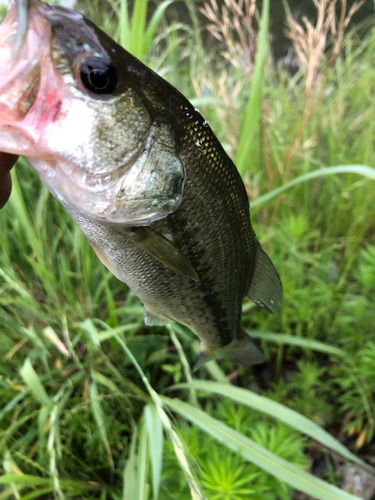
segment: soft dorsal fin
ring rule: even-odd
[[[278,311],[282,301],[283,291],[281,280],[271,261],[267,255],[262,249],[258,242],[258,248],[256,254],[255,267],[251,284],[248,292],[247,297],[271,313]]]
[[[177,248],[168,240],[148,227],[135,227],[126,237],[133,243],[144,250],[156,259],[163,263],[164,265],[177,272],[195,281],[200,281],[194,269],[187,258],[183,255],[181,251]]]

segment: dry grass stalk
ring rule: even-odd
[[[239,135],[239,123],[237,118],[238,96],[242,86],[241,82],[234,82],[229,91],[228,90],[228,74],[226,70],[223,70],[219,80],[216,75],[211,75],[206,72],[199,75],[199,81],[196,75],[191,75],[192,81],[197,97],[204,102],[202,88],[206,87],[211,91],[212,95],[217,96],[222,105],[217,106],[216,112],[225,128],[225,136],[230,145],[232,150],[235,151],[237,147],[237,142]],[[202,110],[204,111],[205,107],[202,103]],[[205,85],[201,85],[203,81]]]
[[[340,0],[341,13],[338,19],[336,15],[336,6],[339,0],[313,0],[317,10],[317,20],[315,27],[306,17],[302,18],[303,25],[290,15],[287,15],[287,25],[286,36],[292,40],[300,68],[306,73],[306,99],[301,124],[292,143],[284,157],[285,168],[283,178],[283,184],[288,182],[292,167],[292,159],[300,145],[303,133],[315,110],[319,105],[324,94],[324,88],[318,88],[323,74],[322,65],[332,66],[343,47],[345,31],[354,15],[363,4],[364,0],[355,1],[347,14],[347,0]],[[276,218],[282,196],[278,197],[272,217],[272,223]],[[330,44],[332,48],[331,55],[327,58],[327,48]],[[315,89],[319,90],[314,100],[313,98]]]
[[[358,10],[365,2],[365,0],[361,0],[354,3],[350,9],[347,15],[345,17],[346,7],[346,0],[341,0],[341,13],[339,21],[336,27],[337,19],[335,15],[333,18],[333,23],[331,29],[332,34],[335,38],[331,55],[329,62],[330,67],[336,59],[342,47],[343,43],[343,39],[344,33],[350,22],[353,16]]]
[[[216,0],[208,0],[200,10],[209,21],[207,29],[222,45],[223,49],[218,52],[223,57],[232,65],[245,74],[247,78],[233,81],[228,77],[228,71],[222,70],[221,78],[217,79],[217,73],[211,75],[209,69],[204,76],[200,75],[199,81],[192,75],[194,85],[198,98],[201,94],[202,81],[219,100],[223,105],[217,107],[216,111],[225,128],[225,136],[234,152],[237,148],[237,142],[239,135],[239,125],[237,117],[238,105],[238,96],[244,81],[250,80],[254,65],[254,56],[256,48],[255,35],[253,24],[256,6],[256,0],[226,0],[219,6]]]
[[[254,65],[254,57],[256,44],[253,23],[256,5],[256,0],[224,0],[224,3],[219,7],[216,0],[208,0],[200,10],[210,23],[206,27],[212,35],[218,40],[224,44],[225,48],[219,53],[236,67],[250,75]]]
[[[353,16],[363,4],[364,0],[355,1],[347,14],[347,0],[340,0],[340,4],[341,11],[339,20],[336,15],[336,6],[339,0],[313,0],[317,10],[317,21],[314,26],[304,15],[301,23],[291,16],[287,16],[287,25],[286,36],[292,40],[300,68],[305,69],[306,75],[306,88],[307,98],[309,99],[314,88],[321,78],[321,65],[324,61],[331,67],[341,50],[343,45],[344,34]],[[330,43],[332,46],[331,56],[327,62],[326,48]]]

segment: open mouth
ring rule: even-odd
[[[147,225],[175,211],[182,200],[185,172],[176,148],[174,135],[168,126],[152,121],[143,100],[127,84],[122,92],[115,79],[116,94],[107,98],[112,88],[105,79],[113,76],[111,66],[121,68],[121,64],[115,60],[107,64],[109,49],[101,47],[100,34],[79,13],[42,3],[38,0],[18,0],[11,8],[0,28],[0,151],[26,156],[31,165],[37,170],[43,182],[68,211],[77,213],[91,220],[111,225]],[[117,49],[109,52],[118,54],[122,49],[112,42]],[[75,74],[73,70],[83,60],[83,65]],[[77,73],[83,79],[78,82]]]

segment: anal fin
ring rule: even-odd
[[[278,311],[282,301],[283,291],[281,280],[272,262],[265,252],[262,249],[258,242],[258,248],[256,254],[256,259],[254,272],[251,284],[247,296],[249,298],[254,302],[264,308],[271,313]]]
[[[172,323],[173,321],[166,317],[159,314],[155,312],[145,305],[144,308],[144,320],[146,325],[151,326],[163,326]]]

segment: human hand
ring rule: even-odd
[[[16,162],[18,158],[18,156],[0,152],[0,210],[8,200],[11,193],[12,186],[10,173],[9,172]]]

